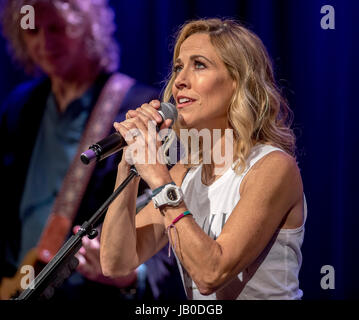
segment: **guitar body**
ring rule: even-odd
[[[48,222],[44,230],[37,246],[29,251],[24,258],[15,275],[10,278],[3,278],[0,284],[0,300],[7,300],[18,296],[25,288],[21,288],[21,281],[27,274],[26,269],[21,272],[23,266],[33,266],[35,274],[35,278],[46,265],[55,255],[61,247],[71,227],[71,220],[64,216],[54,214],[49,217]]]
[[[27,274],[21,272],[23,266],[32,266],[35,271],[35,276],[39,272],[38,267],[39,269],[38,258],[38,252],[37,248],[33,248],[33,249],[29,251],[23,260],[15,275],[10,278],[3,278],[0,284],[0,300],[8,300],[19,295],[25,288],[21,288],[21,282],[22,278]]]

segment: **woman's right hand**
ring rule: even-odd
[[[160,101],[156,100],[152,100],[149,104],[144,104],[140,107],[135,110],[129,110],[126,114],[126,120],[122,121],[120,124],[127,126],[127,123],[133,122],[134,118],[140,113],[144,114],[153,120],[157,123],[162,123],[162,118],[159,114],[154,108],[157,109],[160,107]],[[126,155],[130,154],[127,152],[128,146],[123,148],[123,155],[121,160],[118,166],[119,169],[125,172],[129,172],[131,165],[131,159],[126,158]],[[131,140],[131,134],[125,138],[128,138],[130,135],[130,141],[126,140],[128,145],[136,141],[133,135]],[[118,132],[118,124],[114,122],[114,127]]]
[[[157,110],[160,106],[159,100],[154,100],[149,103],[143,105],[135,110],[129,110],[126,115],[126,120],[119,123],[114,124],[115,129],[119,132],[126,141],[128,146],[123,152],[122,160],[119,166],[120,172],[128,172],[132,164],[134,164],[139,174],[146,183],[153,189],[171,180],[166,164],[164,153],[161,149],[162,147],[161,136],[155,129],[156,126],[160,126],[160,130],[168,129],[172,123],[172,119],[163,120]]]

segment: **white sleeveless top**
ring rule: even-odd
[[[304,235],[304,225],[307,213],[306,201],[304,196],[304,224],[297,229],[282,229],[278,230],[264,251],[256,261],[242,272],[232,281],[223,288],[210,295],[202,295],[186,271],[182,266],[178,258],[176,257],[184,286],[188,299],[219,300],[232,299],[300,299],[303,294],[299,287],[298,275],[302,261],[301,247]],[[231,167],[222,176],[209,186],[202,184],[201,175],[202,165],[191,169],[185,177],[181,187],[183,191],[186,205],[193,215],[196,222],[211,238],[216,239],[219,235],[224,225],[240,198],[240,186],[244,177],[254,164],[263,157],[271,152],[281,149],[268,145],[256,145],[252,150],[247,160],[248,168],[239,176]]]

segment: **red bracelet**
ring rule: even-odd
[[[177,233],[177,228],[176,230],[175,223],[176,223],[181,219],[187,215],[192,215],[190,211],[186,210],[188,211],[186,211],[182,213],[173,220],[171,224],[167,227],[167,231],[169,239],[170,245],[172,245],[172,239],[170,231],[171,228],[174,228],[176,233]],[[171,246],[169,246],[168,249],[168,257],[170,257]],[[174,248],[175,249],[176,247],[176,239],[175,237]]]

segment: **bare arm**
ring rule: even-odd
[[[175,251],[181,262],[196,284],[202,294],[210,294],[232,279],[257,258],[267,245],[283,221],[294,211],[301,213],[302,199],[302,185],[299,171],[293,158],[281,152],[272,152],[257,163],[250,171],[242,183],[240,192],[241,198],[226,223],[219,237],[215,241],[202,230],[191,216],[187,216],[176,223],[176,232],[171,229],[171,236],[176,242]],[[106,217],[101,240],[101,263],[105,275],[118,276],[127,274],[158,251],[168,240],[166,233],[166,229],[178,215],[187,210],[186,204],[182,202],[178,207],[165,207],[162,211],[163,215],[149,203],[136,217],[134,207],[135,199],[134,195],[137,188],[127,189],[127,198],[120,199],[111,206]],[[177,185],[181,185],[185,171],[182,165],[175,165],[170,174],[164,165],[146,165],[137,166],[141,175],[152,189],[173,180]],[[145,118],[141,120],[142,116],[138,116],[131,124],[145,131],[144,122]],[[122,173],[119,169],[119,177],[124,178]]]
[[[76,270],[89,280],[120,288],[124,288],[128,287],[132,285],[136,282],[137,278],[137,272],[135,271],[131,272],[129,275],[115,278],[108,278],[103,275],[100,263],[100,236],[98,236],[91,240],[87,237],[82,237],[82,246],[75,256],[79,261],[79,263]],[[76,234],[80,226],[77,226],[73,229]],[[99,232],[101,232],[101,228],[98,228]]]
[[[296,206],[302,207],[302,187],[300,175],[294,159],[281,152],[274,152],[259,161],[249,173],[241,191],[241,198],[225,225],[219,237],[215,240],[208,237],[191,217],[185,217],[176,223],[177,232],[172,231],[172,238],[176,237],[176,253],[185,268],[197,285],[202,294],[210,294],[218,289],[255,261],[267,245],[287,214]],[[165,211],[165,223],[167,227],[175,217],[186,209],[185,204],[178,208],[167,207]]]
[[[103,226],[101,236],[101,248],[100,253],[102,270],[105,275],[113,277],[126,275],[155,254],[167,243],[168,239],[165,229],[164,218],[159,209],[155,209],[152,200],[136,215],[135,210],[135,204],[138,182],[136,182],[126,188],[119,198],[114,201],[107,212]],[[176,165],[170,171],[171,178],[175,183],[180,185],[186,171],[182,165]],[[120,164],[116,185],[122,181],[124,175]]]
[[[120,261],[127,261],[132,265],[137,256],[133,255],[136,251],[136,240],[135,225],[136,203],[137,192],[139,183],[139,178],[135,177],[112,203],[109,208],[104,221],[101,234],[100,260],[104,275],[107,276],[115,277],[113,270],[113,268],[120,269],[124,268]],[[130,167],[124,159],[119,165],[115,188],[117,188],[128,175]],[[108,272],[108,263],[116,260],[116,265],[111,268],[111,272]],[[119,259],[120,255],[125,257],[126,260]],[[117,275],[122,277],[126,273],[122,273]]]

